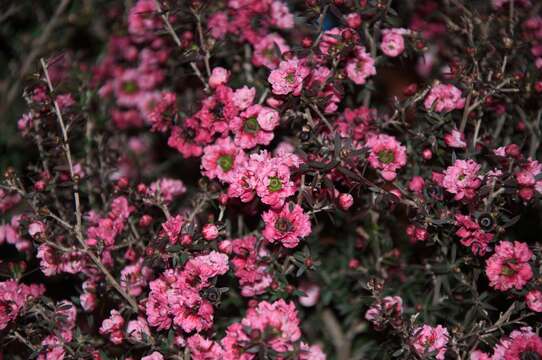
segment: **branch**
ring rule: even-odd
[[[54,109],[57,116],[58,123],[61,129],[63,142],[62,146],[69,166],[70,175],[73,185],[73,193],[75,208],[76,223],[73,229],[77,240],[83,248],[85,253],[89,256],[98,268],[105,276],[109,282],[119,293],[122,297],[126,299],[134,311],[134,312],[138,312],[138,305],[134,298],[124,291],[124,290],[103,264],[99,258],[88,247],[85,241],[82,231],[82,217],[78,182],[75,176],[75,174],[70,146],[66,127],[57,101],[53,99]],[[44,59],[42,57],[40,60],[50,93],[53,97],[54,89],[49,76],[47,65]]]

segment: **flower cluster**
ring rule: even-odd
[[[27,36],[16,36],[11,17],[20,25],[29,19],[15,16],[18,6],[8,9],[5,20],[8,53],[23,54],[29,38],[42,29],[21,69],[22,78],[0,87],[8,105],[21,86],[27,106],[18,119],[8,123],[0,144],[2,150],[0,193],[0,357],[48,360],[88,359],[165,360],[239,360],[410,359],[541,360],[542,266],[541,225],[542,19],[537,1],[517,0],[449,1],[297,0],[137,0],[125,2],[97,2],[92,6],[71,6],[32,4],[40,10],[33,22],[52,19],[45,29],[34,25]],[[88,49],[72,40],[91,36]],[[41,46],[45,43],[59,55],[52,58]],[[60,33],[65,49],[55,48]],[[34,68],[36,53],[45,55]],[[7,60],[11,70],[18,61]]]

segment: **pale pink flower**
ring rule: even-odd
[[[155,351],[149,355],[142,357],[141,360],[164,360],[164,358],[162,354],[156,351]]]
[[[367,78],[376,74],[375,62],[373,58],[366,51],[364,47],[360,46],[355,46],[355,57],[354,57],[347,61],[346,68],[347,75],[356,85],[362,85],[366,83]]]
[[[224,182],[230,182],[235,171],[245,162],[247,158],[243,150],[239,147],[235,145],[231,139],[228,137],[219,139],[212,145],[209,145],[204,148],[201,162],[202,174],[212,179],[217,178]]]
[[[111,310],[110,317],[104,320],[99,330],[100,334],[105,335],[109,335],[110,341],[116,344],[121,344],[124,338],[123,330],[124,324],[124,320],[121,314],[116,310]]]
[[[221,85],[223,85],[227,83],[229,79],[230,75],[230,71],[227,70],[221,67],[216,67],[212,69],[212,71],[211,75],[209,79],[209,86],[214,89]]]
[[[275,33],[271,33],[264,37],[254,45],[254,52],[252,60],[252,63],[257,66],[264,66],[270,69],[276,69],[281,60],[281,55],[291,50],[290,49],[285,40],[279,35]]]
[[[403,35],[408,33],[409,31],[405,29],[399,28],[394,28],[390,29],[386,29],[382,30],[382,35],[383,35],[380,47],[381,51],[388,57],[396,57],[402,54],[405,49],[405,44],[404,40]]]
[[[432,87],[424,102],[424,105],[427,110],[433,109],[438,112],[449,112],[458,109],[463,109],[465,104],[465,100],[462,96],[461,90],[454,86],[450,84],[437,84]]]
[[[457,148],[462,149],[466,148],[467,145],[465,141],[465,137],[464,133],[461,132],[454,128],[451,132],[444,135],[444,140],[447,146],[453,148]]]
[[[531,290],[526,294],[525,298],[525,302],[528,308],[536,312],[542,312],[542,291],[538,290]]]
[[[271,5],[271,23],[281,29],[289,29],[293,28],[294,24],[294,18],[292,13],[290,12],[286,3],[282,1],[273,1]]]
[[[228,29],[228,17],[226,13],[221,11],[217,11],[210,15],[208,22],[208,27],[210,30],[210,35],[216,39],[222,39],[226,36]]]
[[[190,354],[194,360],[220,360],[224,359],[223,350],[219,343],[207,339],[198,334],[196,334],[187,339],[187,345],[190,350]]]
[[[472,160],[461,160],[457,159],[454,164],[446,169],[443,174],[442,185],[447,191],[455,195],[455,200],[460,200],[464,199],[469,200],[475,197],[476,191],[482,184],[479,174],[481,166]]]
[[[35,221],[30,224],[28,230],[28,234],[33,237],[37,235],[37,234],[41,234],[45,232],[45,225],[43,222],[39,221]]]
[[[150,330],[144,317],[138,316],[137,320],[132,320],[127,323],[126,333],[129,338],[139,342],[142,342],[146,338],[150,338],[151,335]]]
[[[257,145],[268,145],[274,137],[273,130],[279,125],[280,119],[279,113],[277,111],[270,108],[259,105],[253,105],[248,108],[238,117],[234,118],[230,125],[230,129],[235,135],[234,143],[244,149],[248,149],[256,146]]]
[[[302,306],[307,307],[311,307],[315,305],[318,301],[320,296],[320,287],[316,283],[304,282],[300,285],[299,290],[305,294],[299,297],[299,302]]]
[[[240,110],[244,110],[253,104],[256,93],[256,89],[253,87],[250,88],[245,85],[241,88],[234,91],[233,95],[232,100],[235,106]]]
[[[149,190],[149,195],[158,195],[167,203],[171,202],[175,198],[180,196],[186,192],[186,188],[184,184],[181,180],[166,178],[161,178],[150,185]]]
[[[219,231],[216,225],[214,224],[205,224],[202,230],[202,234],[204,238],[205,239],[209,241],[212,240],[216,239],[219,235]]]
[[[310,74],[310,69],[304,65],[303,61],[296,58],[289,60],[281,61],[278,68],[271,71],[268,80],[272,86],[272,92],[277,95],[286,95],[291,93],[295,96],[299,96],[301,94],[304,79]]]

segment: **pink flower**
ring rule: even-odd
[[[156,104],[152,104],[152,109],[146,111],[147,115],[152,126],[152,131],[165,132],[171,127],[173,120],[176,115],[177,111],[176,102],[176,94],[172,92],[163,92]],[[148,103],[149,99],[148,98],[143,101],[143,107],[147,109],[151,104]],[[149,100],[153,100],[152,98]]]
[[[9,280],[4,282],[0,282],[0,330],[5,329],[9,323],[17,318],[20,312],[26,304],[29,301],[33,298],[37,298],[43,295],[45,288],[41,285],[31,285],[19,284],[14,280]]]
[[[124,324],[124,320],[121,314],[116,310],[111,310],[110,317],[104,320],[99,330],[100,334],[105,335],[109,335],[110,340],[115,344],[121,344],[124,338],[123,330]]]
[[[128,29],[131,35],[133,35],[136,40],[141,41],[148,39],[154,36],[154,32],[161,29],[162,21],[159,16],[156,15],[156,5],[154,0],[139,0],[130,10],[128,17]]]
[[[311,346],[301,341],[300,348],[299,360],[326,360],[326,356],[319,345],[313,345]]]
[[[87,292],[82,293],[79,298],[80,300],[81,306],[85,311],[89,312],[93,311],[96,307],[96,295],[93,293]]]
[[[203,338],[200,334],[196,334],[187,339],[187,345],[190,350],[191,355],[194,360],[220,360],[224,359],[223,350],[219,343]]]
[[[168,145],[181,153],[184,158],[197,157],[201,156],[202,152],[202,146],[210,142],[211,140],[211,133],[206,129],[202,128],[200,122],[194,118],[189,118],[184,121],[183,126],[184,127],[174,126],[168,140]]]
[[[164,330],[169,328],[172,322],[169,311],[168,298],[167,292],[169,288],[168,284],[162,279],[157,279],[149,283],[150,291],[146,306],[146,312],[148,324],[153,327],[155,327],[159,330]]]
[[[402,322],[403,306],[402,298],[398,296],[387,296],[377,301],[366,311],[365,319],[371,322],[377,330],[383,330],[388,323],[395,327],[400,326]]]
[[[149,355],[142,357],[141,360],[164,360],[164,358],[162,354],[156,351],[155,351]]]
[[[299,96],[303,87],[303,81],[310,73],[310,69],[304,65],[304,62],[296,58],[289,60],[281,61],[279,65],[278,69],[272,70],[267,80],[272,84],[272,92],[277,95],[286,95],[291,93],[295,96]]]
[[[167,204],[174,200],[174,198],[178,197],[182,195],[186,192],[186,188],[183,182],[180,180],[168,178],[161,178],[150,185],[149,189],[148,194],[152,196],[157,195],[161,197]]]
[[[483,256],[486,252],[489,244],[493,238],[493,234],[485,232],[481,230],[479,225],[468,216],[457,214],[455,217],[457,224],[460,228],[456,231],[456,235],[460,237],[461,244],[470,247],[473,253],[473,254]]]
[[[209,18],[208,23],[208,27],[210,30],[210,35],[216,39],[222,39],[226,36],[228,28],[228,17],[225,12],[217,11],[212,14]]]
[[[527,244],[517,241],[513,243],[506,241],[502,241],[495,247],[495,254],[486,260],[486,274],[490,282],[490,286],[501,291],[506,291],[512,288],[520,291],[528,282],[532,278],[533,274],[529,261],[533,255]]]
[[[304,295],[299,297],[299,302],[302,306],[307,307],[311,307],[315,305],[318,301],[320,296],[320,287],[315,283],[303,282],[298,289],[304,293]]]
[[[509,336],[504,338],[495,346],[492,360],[512,360],[535,359],[542,357],[542,339],[533,332],[531,328],[525,327],[518,330],[514,330]]]
[[[170,244],[175,244],[181,241],[181,234],[182,228],[185,222],[184,216],[180,215],[176,215],[168,219],[162,224],[162,228],[169,240]]]
[[[353,205],[354,201],[353,197],[351,194],[345,193],[343,193],[339,195],[339,206],[341,209],[346,211]]]
[[[256,177],[257,175],[256,192],[262,202],[274,208],[278,208],[282,207],[286,199],[291,196],[296,192],[296,187],[290,178],[290,170],[287,164],[280,158],[272,158],[267,161],[265,160],[267,155],[252,154],[251,157],[258,157],[260,162],[260,166],[257,170]]]
[[[538,290],[531,290],[526,294],[525,298],[525,302],[528,308],[536,312],[542,312],[542,291]]]
[[[143,80],[138,70],[136,69],[127,69],[119,76],[115,78],[113,85],[118,104],[125,106],[134,106],[138,105],[146,85],[143,82]]]
[[[230,129],[235,135],[234,143],[244,149],[252,148],[259,144],[262,145],[268,145],[274,137],[273,131],[279,124],[280,120],[279,113],[275,110],[259,105],[253,105],[248,108],[238,117],[234,118],[230,125]]]
[[[241,295],[247,297],[259,295],[265,292],[272,282],[272,278],[270,275],[264,258],[269,255],[264,243],[256,249],[256,236],[246,236],[242,238],[233,240],[229,243],[222,241],[222,248],[230,247],[233,254],[232,265],[235,275],[238,279],[241,286]]]
[[[346,68],[347,75],[356,85],[362,85],[366,83],[367,78],[376,74],[375,62],[373,58],[366,51],[364,47],[360,46],[355,46],[355,57],[347,61]]]
[[[414,330],[411,341],[412,341],[412,345],[418,354],[422,357],[431,354],[436,354],[435,358],[438,360],[444,360],[449,336],[447,329],[439,325],[432,327],[428,325],[424,325]]]
[[[251,357],[245,357],[240,354],[247,352],[244,348],[243,344],[248,344],[251,334],[258,334],[261,338],[261,343],[278,353],[282,353],[294,350],[294,344],[301,338],[301,331],[299,327],[299,320],[294,303],[287,303],[282,299],[271,303],[264,301],[260,302],[256,307],[248,309],[245,318],[242,319],[240,323],[235,323],[229,326],[226,330],[226,337],[222,339],[222,345],[225,351],[230,356],[226,359],[251,359]],[[251,331],[248,334],[244,331]]]
[[[393,181],[396,177],[396,171],[400,168],[406,165],[406,148],[399,143],[394,137],[384,134],[370,136],[365,146],[369,148],[369,153],[368,160],[371,167],[378,170],[383,178],[388,181]]]
[[[121,271],[120,281],[120,285],[132,296],[136,297],[140,295],[147,284],[149,276],[152,272],[150,268],[146,266],[143,266],[143,261],[140,257],[140,260],[134,264],[125,266]]]
[[[535,160],[529,159],[526,164],[523,165],[521,170],[514,174],[516,181],[518,184],[518,194],[523,200],[528,201],[534,196],[534,192],[535,190],[540,193],[542,193],[542,180],[537,180],[537,178],[542,172],[542,164]]]
[[[41,221],[37,221],[30,224],[28,230],[28,234],[33,237],[37,235],[45,232],[45,223],[44,225]]]
[[[403,53],[405,46],[403,35],[409,32],[408,30],[400,28],[395,28],[391,29],[386,29],[382,30],[383,37],[381,43],[380,48],[383,53],[387,56],[392,57],[396,57]]]
[[[465,141],[465,137],[463,133],[458,131],[457,129],[453,129],[451,132],[444,135],[444,140],[447,146],[453,148],[457,148],[462,149],[466,148],[467,145]]]
[[[244,85],[242,88],[235,90],[235,91],[232,97],[233,104],[240,110],[244,110],[253,104],[254,98],[256,94],[256,90],[254,87],[250,88]]]
[[[230,182],[234,173],[246,160],[246,156],[243,150],[236,146],[229,137],[225,138],[219,139],[213,145],[209,145],[204,148],[201,164],[202,170],[202,174],[212,179],[217,178],[222,181],[226,182]]]
[[[289,203],[284,205],[280,211],[271,210],[264,213],[262,217],[265,223],[265,228],[261,234],[270,242],[273,243],[277,241],[281,242],[284,247],[293,248],[297,246],[300,239],[309,235],[311,231],[311,223],[308,215],[304,213],[302,208],[296,204]]]
[[[408,186],[410,191],[414,192],[418,194],[421,194],[425,186],[425,182],[423,178],[420,176],[414,176],[410,181]]]
[[[470,356],[469,360],[491,360],[491,357],[487,354],[481,351],[477,350],[470,354]]]
[[[227,83],[229,79],[230,75],[230,71],[227,70],[221,67],[215,67],[212,71],[211,75],[209,79],[209,86],[214,89],[221,85],[223,85]]]
[[[203,227],[202,232],[203,238],[209,241],[212,240],[216,239],[219,235],[219,231],[216,225],[214,224],[207,224]]]
[[[427,110],[433,109],[438,112],[447,112],[452,111],[456,109],[463,109],[465,103],[465,99],[461,97],[462,93],[460,89],[450,84],[439,84],[433,86],[426,98],[424,102],[424,105]]]
[[[290,48],[282,37],[274,32],[264,37],[254,45],[254,52],[252,60],[252,63],[257,66],[264,66],[272,70],[277,68],[281,60],[281,55],[291,50]]]
[[[150,338],[151,335],[150,330],[144,317],[139,316],[136,320],[129,321],[126,329],[126,333],[128,337],[141,343],[145,338]]]
[[[480,170],[481,166],[472,160],[456,160],[453,166],[448,167],[444,172],[442,182],[442,186],[449,192],[455,195],[455,200],[460,200],[464,199],[469,200],[474,198],[476,190],[481,186],[480,176],[478,174]]]
[[[292,13],[290,12],[286,3],[281,1],[273,1],[271,5],[271,23],[281,29],[289,29],[293,28],[294,24],[294,18]]]

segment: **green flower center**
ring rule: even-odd
[[[220,156],[217,161],[218,165],[221,167],[224,172],[228,172],[233,166],[233,162],[234,160],[232,156],[228,154],[227,154]]]
[[[269,183],[268,187],[269,191],[274,192],[276,192],[282,189],[282,183],[280,179],[278,177],[274,176],[269,178]]]
[[[517,273],[516,272],[516,271],[512,269],[512,268],[507,265],[502,266],[501,275],[507,276],[511,276]]]
[[[258,125],[257,118],[255,117],[249,117],[244,123],[244,131],[249,133],[253,133],[257,132],[260,128],[259,123]]]
[[[285,79],[288,83],[293,84],[295,81],[295,77],[294,73],[291,72],[286,75]]]
[[[395,158],[394,153],[393,151],[389,150],[383,150],[378,153],[378,158],[381,163],[388,164],[394,161]]]
[[[284,233],[290,231],[292,228],[292,224],[288,219],[284,218],[280,218],[276,221],[275,226],[275,228],[282,233]]]
[[[136,93],[138,90],[138,86],[136,82],[134,81],[127,81],[122,84],[123,93],[124,92],[130,94]]]

